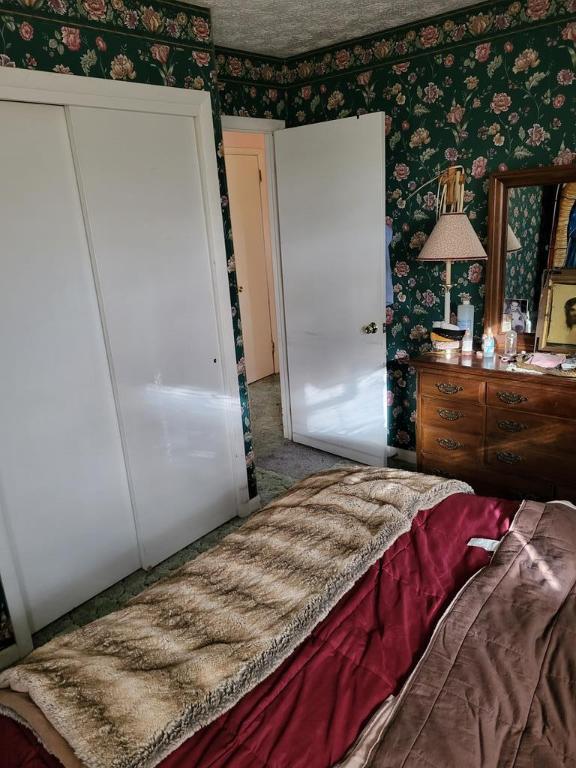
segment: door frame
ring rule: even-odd
[[[80,76],[16,69],[0,68],[0,100],[63,106],[81,106],[185,116],[194,118],[204,211],[220,352],[222,360],[222,382],[227,403],[226,416],[230,462],[233,474],[238,514],[245,515],[250,512],[240,397],[223,225],[211,97],[208,91],[187,90],[146,84],[121,82]],[[32,645],[16,564],[9,556],[12,548],[9,523],[2,509],[2,494],[0,489],[0,576],[4,587],[18,647],[18,656],[28,652]],[[14,654],[9,650],[0,654],[0,665]],[[105,338],[109,360],[110,352]],[[134,521],[138,532],[136,516]]]
[[[280,244],[280,236],[274,143],[274,133],[285,128],[285,121],[281,120],[222,115],[221,119],[223,131],[228,131],[264,134],[269,206],[269,218],[274,294],[276,307],[278,357],[282,414],[283,432],[285,439],[292,440],[292,429],[286,335],[282,266]]]
[[[272,355],[273,361],[273,373],[279,373],[277,328],[275,290],[274,285],[274,276],[271,251],[271,236],[270,228],[264,225],[270,220],[270,205],[267,192],[267,184],[265,190],[262,183],[263,173],[267,173],[266,153],[265,148],[249,147],[225,146],[224,150],[227,172],[228,174],[228,158],[235,157],[256,158],[260,175],[259,194],[263,228],[263,237],[265,256],[266,286],[266,294],[270,315],[270,323],[271,341],[273,345]],[[236,256],[237,281],[238,283],[238,260]],[[230,189],[228,189],[230,209],[232,206],[230,199]],[[245,323],[245,318],[242,319],[244,329]],[[246,367],[248,368],[248,361]]]

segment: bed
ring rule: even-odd
[[[35,662],[24,664],[21,675],[7,672],[0,679],[5,688],[0,698],[4,713],[0,720],[0,768],[56,768],[148,766],[167,768],[249,768],[320,768],[339,764],[348,768],[372,765],[396,765],[398,749],[405,748],[405,765],[427,765],[420,746],[411,755],[406,734],[414,735],[413,724],[418,715],[428,722],[418,690],[430,690],[435,681],[419,682],[418,675],[433,668],[434,648],[448,647],[448,638],[462,634],[462,626],[449,625],[462,613],[458,602],[467,599],[484,574],[492,574],[495,557],[506,558],[506,547],[493,556],[490,547],[507,533],[513,520],[517,526],[519,502],[477,497],[464,484],[393,470],[349,469],[326,472],[308,480],[271,505],[272,515],[259,513],[245,526],[256,526],[257,536],[272,535],[291,542],[298,560],[298,548],[304,541],[310,549],[333,546],[333,536],[345,543],[347,578],[334,590],[336,568],[322,589],[333,597],[303,623],[270,664],[224,701],[211,690],[213,707],[161,748],[150,751],[85,749],[90,737],[75,740],[77,733],[86,733],[86,724],[73,709],[73,723],[62,722],[61,688],[75,690],[65,679],[66,665],[87,638],[82,635],[48,644]],[[538,526],[534,521],[546,506],[540,505],[521,519],[520,537],[527,541]],[[139,701],[144,721],[148,704],[154,710],[153,692],[140,690],[132,701]],[[98,722],[100,736],[114,742],[116,723]],[[288,518],[299,520],[297,538],[292,529],[274,529],[274,522]],[[345,524],[336,534],[330,519],[340,521],[344,514]],[[266,649],[268,661],[278,648],[278,642]],[[443,761],[429,764],[441,767],[463,763]],[[356,545],[361,529],[367,533],[363,545]],[[147,679],[140,660],[137,680]],[[309,519],[317,515],[320,525],[311,529]],[[50,687],[57,677],[56,693],[51,700]],[[306,578],[315,584],[313,568]],[[145,598],[137,607],[151,607]],[[52,725],[43,717],[41,709],[52,719]],[[476,615],[469,605],[465,615]],[[485,539],[470,546],[470,539]],[[520,540],[515,533],[513,551]],[[243,550],[236,540],[234,551]],[[118,682],[110,677],[112,690]]]

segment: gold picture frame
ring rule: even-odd
[[[541,351],[576,354],[576,269],[552,269],[545,272],[539,307],[536,340],[536,348]]]

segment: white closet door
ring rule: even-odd
[[[128,467],[144,565],[153,565],[236,514],[237,506],[227,428],[228,399],[225,394],[198,156],[193,117],[75,107],[70,110],[80,180],[85,201],[118,394]]]
[[[0,230],[3,234],[0,249],[0,504],[6,517],[32,627],[36,630],[139,567],[137,544],[106,355],[63,107],[0,102],[0,172]]]

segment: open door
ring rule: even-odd
[[[384,114],[372,114],[278,131],[275,135],[279,216],[289,383],[293,441],[372,465],[385,465],[387,436],[385,314],[385,197]]]

